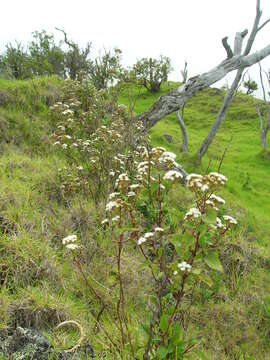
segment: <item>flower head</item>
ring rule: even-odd
[[[77,241],[77,235],[70,235],[62,239],[62,244],[65,245],[69,243],[73,243]]]
[[[175,170],[171,170],[167,171],[163,178],[164,180],[168,180],[173,181],[177,179],[182,179],[182,177],[183,177],[181,173]]]
[[[185,271],[190,272],[192,267],[192,266],[185,261],[184,261],[180,263],[179,262],[177,266],[181,271]]]

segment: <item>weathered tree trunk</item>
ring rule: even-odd
[[[184,106],[183,104],[182,110],[182,114],[180,114],[179,109],[176,113],[181,130],[182,136],[182,144],[181,148],[183,152],[188,152],[188,137],[184,121]]]
[[[269,101],[267,101],[266,93],[264,85],[262,73],[262,69],[260,64],[259,62],[260,74],[260,80],[263,93],[263,97],[264,103],[266,107],[266,120],[265,125],[264,127],[263,114],[260,106],[257,105],[257,111],[259,118],[260,122],[260,126],[259,130],[260,138],[263,149],[267,149],[267,137],[270,127],[270,106]],[[269,78],[270,69],[268,74],[266,74],[266,75],[269,86],[270,84],[270,76]]]
[[[203,74],[189,79],[185,85],[173,90],[162,96],[155,102],[149,110],[137,116],[136,119],[142,121],[146,129],[148,129],[155,125],[159,121],[169,114],[175,112],[197,92],[211,85],[220,80],[232,71],[240,69],[242,70],[260,61],[270,55],[270,44],[259,51],[247,56],[235,56],[229,59],[224,60],[221,64],[209,71]]]
[[[207,151],[215,136],[220,126],[225,119],[226,113],[232,101],[234,94],[238,87],[239,83],[241,80],[243,72],[243,70],[239,70],[236,76],[232,85],[228,90],[224,99],[222,105],[216,118],[216,120],[209,133],[201,145],[197,153],[198,157],[201,159]]]
[[[136,119],[141,121],[144,123],[145,129],[149,129],[168,114],[175,112],[197,92],[211,85],[220,80],[232,71],[237,70],[242,71],[246,68],[260,61],[270,55],[270,44],[255,53],[248,55],[251,49],[253,43],[252,38],[256,36],[256,33],[264,27],[269,21],[269,19],[259,27],[254,24],[253,29],[248,41],[244,55],[239,55],[233,54],[226,40],[223,39],[223,45],[226,44],[227,59],[221,62],[219,65],[207,72],[189,79],[186,84],[175,89],[160,97],[152,106],[149,110],[137,116]],[[237,34],[237,39],[238,43],[236,47],[238,53],[242,46],[241,42],[246,32],[247,31]],[[257,14],[261,17],[260,0],[257,0]],[[241,35],[239,39],[239,34]],[[256,29],[254,34],[255,27]]]
[[[260,109],[257,106],[257,110],[260,122],[260,127],[259,131],[261,143],[264,150],[267,148],[267,137],[270,127],[270,108],[268,105],[266,117],[266,122],[264,127],[263,124],[263,116]]]

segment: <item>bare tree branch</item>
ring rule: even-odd
[[[270,44],[260,50],[250,55],[234,56],[231,58],[224,61],[214,68],[207,72],[188,80],[186,84],[177,88],[162,96],[155,102],[149,110],[137,116],[135,120],[141,120],[144,124],[146,129],[150,128],[167,115],[178,110],[181,106],[197,92],[213,84],[224,77],[233,70],[244,70],[245,68],[257,63],[266,57],[270,55]]]
[[[225,48],[227,55],[227,59],[229,59],[233,57],[233,52],[229,44],[228,43],[228,37],[224,37],[222,40],[223,47]]]
[[[258,32],[266,25],[270,22],[270,19],[267,20],[259,27],[257,32]]]
[[[234,45],[234,50],[233,54],[236,55],[241,55],[242,51],[242,46],[244,38],[247,35],[248,31],[247,29],[241,32],[237,32],[235,36]]]
[[[184,152],[188,152],[188,137],[184,121],[184,112],[185,104],[184,104],[181,109],[181,115],[179,109],[176,113],[181,130],[182,136],[182,151]]]

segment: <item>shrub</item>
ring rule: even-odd
[[[169,73],[172,71],[171,62],[168,57],[160,56],[160,59],[144,58],[140,60],[134,65],[133,69],[136,77],[141,85],[143,85],[148,91],[155,92],[159,92],[162,83],[167,81]]]

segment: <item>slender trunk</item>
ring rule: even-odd
[[[205,138],[198,151],[197,154],[200,159],[204,156],[213,140],[220,126],[225,119],[227,111],[232,101],[234,94],[237,89],[242,77],[243,71],[244,70],[238,70],[236,76],[232,85],[228,90],[224,99],[222,105],[216,118],[216,120],[206,138]]]
[[[183,152],[188,152],[188,137],[184,121],[184,105],[182,108],[182,115],[178,110],[176,113],[181,130],[182,136],[182,144],[181,148]]]

